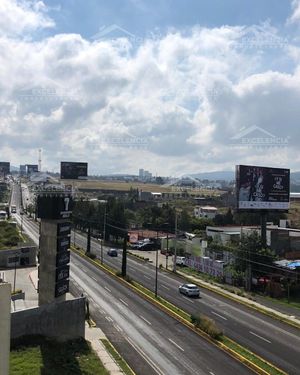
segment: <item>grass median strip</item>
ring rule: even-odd
[[[106,339],[100,339],[101,343],[102,342],[106,349],[111,355],[118,365],[126,375],[135,375],[134,371],[131,369],[127,363],[123,358],[117,351],[111,343]]]
[[[99,266],[121,280],[131,288],[136,290],[140,295],[144,295],[147,299],[163,309],[167,313],[176,319],[183,322],[185,325],[197,332],[203,337],[227,352],[236,359],[244,364],[259,374],[283,375],[287,374],[280,369],[238,344],[222,334],[218,340],[214,339],[206,332],[193,324],[191,315],[161,297],[156,298],[154,293],[137,282],[132,280],[128,281],[124,280],[121,276],[118,276],[116,271],[111,268],[99,263],[99,261],[92,260],[86,256],[84,252],[76,249],[76,253]]]

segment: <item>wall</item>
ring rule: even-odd
[[[85,298],[81,298],[55,303],[47,304],[39,307],[13,312],[11,315],[11,338],[14,339],[22,336],[31,335],[42,335],[63,340],[81,337],[84,337],[85,331]]]
[[[9,364],[10,342],[10,310],[11,304],[10,305],[11,292],[11,284],[5,283],[0,283],[0,375],[9,375]]]

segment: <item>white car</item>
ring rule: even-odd
[[[197,285],[193,284],[183,284],[179,286],[179,292],[186,295],[186,296],[193,297],[199,297],[200,295],[200,290]]]

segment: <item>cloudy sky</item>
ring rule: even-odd
[[[185,0],[43,0],[0,0],[0,160],[10,161],[12,165],[37,163],[39,147],[43,153],[43,169],[58,171],[60,160],[89,161],[89,172],[97,174],[120,173],[137,173],[139,167],[161,175],[180,175],[187,173],[233,169],[236,164],[252,164],[283,167],[300,170],[300,128],[300,0]]]

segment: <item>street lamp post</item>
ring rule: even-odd
[[[106,230],[106,202],[105,204],[104,209],[104,213],[103,230],[103,237],[101,243],[101,264],[103,264],[103,248],[105,240]]]
[[[177,227],[178,223],[176,222],[178,222],[177,211],[175,211],[175,240],[174,257],[173,270],[174,274],[176,271],[176,267],[177,251]]]
[[[157,248],[156,249],[156,269],[155,276],[156,274],[155,279],[155,297],[157,298],[158,281],[158,248]],[[157,230],[156,243],[156,248],[157,246],[158,240],[158,232]]]

